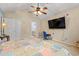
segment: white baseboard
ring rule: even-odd
[[[72,46],[77,47],[79,47],[75,45],[77,44],[72,44],[59,40],[53,40],[56,41],[60,43],[61,43]]]

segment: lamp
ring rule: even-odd
[[[8,38],[7,39],[8,42],[10,40],[10,36],[5,34],[4,31],[6,24],[3,18],[1,16],[1,34],[0,39],[3,40],[4,38]]]
[[[4,31],[6,24],[3,18],[1,16],[1,35],[5,35],[4,34],[5,29]]]

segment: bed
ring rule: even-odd
[[[70,56],[72,55],[68,52],[69,51],[61,46],[62,45],[56,44],[51,44],[53,43],[47,40],[41,40],[37,38],[25,38],[27,39],[17,40],[11,40],[7,42],[1,44],[0,47],[0,56]]]

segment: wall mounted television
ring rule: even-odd
[[[66,28],[65,21],[65,17],[60,17],[60,18],[49,20],[48,23],[49,29],[65,29]]]

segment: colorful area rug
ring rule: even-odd
[[[1,44],[0,49],[0,56],[70,56],[72,55],[68,52],[69,51],[60,45],[58,44],[53,44],[49,42],[45,41],[41,40],[43,41],[41,41],[34,39],[24,39],[26,40],[15,41],[11,41]]]

